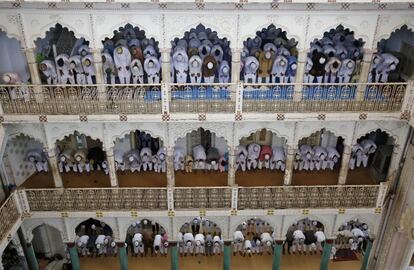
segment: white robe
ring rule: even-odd
[[[145,147],[140,150],[141,165],[143,170],[145,171],[150,170],[148,171],[152,170],[152,153],[150,148],[146,147]]]
[[[96,70],[95,68],[93,56],[90,54],[85,56],[82,59],[82,64],[84,71],[86,79],[86,83],[89,84],[93,84],[93,80],[92,77],[95,76],[96,76]]]
[[[154,165],[154,170],[157,172],[166,172],[166,153],[165,148],[160,148],[157,153],[156,155],[157,157],[156,162]]]
[[[246,147],[242,145],[240,145],[237,147],[236,154],[236,170],[240,168],[243,172],[244,171],[246,170],[246,166],[247,152],[248,154]]]
[[[115,67],[117,68],[117,73],[121,84],[129,84],[131,76],[130,65],[132,58],[131,59],[131,54],[128,48],[122,45],[115,48],[113,55]]]
[[[260,154],[260,150],[261,148],[259,144],[258,144],[253,143],[248,146],[247,164],[247,168],[248,170],[255,169],[258,167],[258,161]]]
[[[205,169],[206,167],[206,152],[203,146],[202,145],[198,145],[194,147],[193,147],[192,151],[194,160],[194,168],[197,169]]]
[[[69,56],[66,54],[59,54],[55,59],[56,66],[58,75],[59,83],[64,85],[68,83],[68,80],[70,84],[75,84],[75,80],[73,74],[70,69],[69,60]]]
[[[194,55],[190,58],[189,62],[189,66],[190,82],[193,83],[201,83],[202,77],[202,60],[199,55]]]
[[[184,164],[185,152],[183,148],[177,147],[175,148],[174,149],[174,170],[184,170]]]
[[[147,75],[148,83],[151,84],[156,84],[160,83],[160,72],[161,66],[158,59],[156,57],[150,56],[151,57],[147,57],[144,62],[144,69]]]
[[[76,83],[79,84],[86,84],[86,79],[83,68],[82,64],[82,60],[80,55],[76,55],[69,58],[69,63],[71,72],[74,74],[76,73]]]
[[[139,150],[133,149],[134,150],[130,150],[126,155],[126,157],[125,159],[129,165],[131,172],[135,172],[136,171],[140,172],[141,166],[140,154]]]
[[[204,249],[205,239],[204,235],[199,233],[198,235],[197,233],[194,240],[195,244],[195,254],[204,254]]]
[[[140,60],[139,59],[135,59],[131,62],[130,66],[132,77],[132,83],[135,84],[144,84],[144,69]]]
[[[252,56],[247,56],[244,62],[244,82],[247,83],[256,83],[257,81],[257,71],[259,67],[259,62],[256,58]]]
[[[273,83],[276,83],[276,78],[279,78],[279,82],[284,82],[285,80],[286,73],[288,66],[288,59],[284,56],[280,55],[276,57],[273,63],[271,72],[272,78]]]
[[[187,81],[187,76],[189,68],[188,57],[186,51],[182,50],[178,50],[173,54],[172,59],[177,83],[186,83]]]
[[[233,252],[241,252],[243,247],[244,237],[241,231],[235,231],[233,235]]]

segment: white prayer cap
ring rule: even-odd
[[[96,229],[96,225],[94,224],[92,224],[91,227],[91,229],[95,230]]]
[[[104,244],[108,244],[109,241],[108,238],[105,238],[104,240]]]
[[[145,219],[143,222],[145,226],[146,225],[148,224],[148,220]]]
[[[168,247],[169,244],[168,241],[165,241],[164,243],[164,247]]]
[[[96,248],[99,249],[100,249],[101,245],[98,243],[97,245],[96,243]]]
[[[199,246],[201,246],[201,242],[198,240],[197,242],[196,240],[196,245]]]
[[[367,224],[365,224],[361,227],[366,230],[367,228],[368,230],[368,228]]]
[[[267,240],[266,245],[270,247],[271,245],[271,243],[272,242],[268,241]]]
[[[114,243],[113,241],[111,244],[111,247],[115,247],[116,245],[115,241]]]
[[[134,244],[137,248],[139,246],[139,242],[137,241],[135,241]]]
[[[312,223],[315,227],[317,225],[317,221],[313,221]]]
[[[349,243],[351,244],[355,241],[352,239],[353,238],[349,239]]]
[[[189,242],[188,240],[186,244],[189,248],[192,244],[192,243],[189,239]]]

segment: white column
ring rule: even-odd
[[[171,59],[170,55],[171,51],[171,48],[165,48],[161,50],[161,64],[162,82],[165,83],[171,83],[171,62],[170,64]]]
[[[49,161],[50,169],[52,173],[54,181],[54,184],[56,188],[63,188],[63,183],[61,175],[58,168],[58,159],[57,157],[55,148],[48,149],[48,153],[47,151]]]
[[[304,49],[306,50],[299,50],[298,54],[297,65],[296,75],[295,78],[296,84],[294,88],[293,100],[296,101],[300,101],[302,96],[302,84],[304,80],[304,72],[307,60],[308,50]]]
[[[362,84],[367,83],[368,79],[369,72],[372,60],[373,55],[373,51],[369,49],[365,49],[363,59],[361,63],[360,74],[359,73],[358,83]],[[365,91],[366,87],[365,85],[358,85],[357,89],[356,98],[357,101],[362,101],[364,98]]]
[[[174,149],[169,147],[168,149],[167,147],[167,186],[170,187],[174,187],[175,185],[175,178],[174,163],[174,159],[173,155],[174,153]]]
[[[231,147],[229,151],[228,166],[228,186],[234,186],[235,184],[236,166],[236,155],[235,153],[236,149],[232,148]]]
[[[240,81],[241,63],[240,64],[241,59],[241,55],[242,49],[236,48],[232,48],[231,50],[232,54],[231,67],[231,82],[233,83],[237,83]]]
[[[38,64],[36,61],[35,49],[33,48],[29,48],[24,51],[25,53],[29,69],[31,81],[31,84],[34,85],[33,90],[33,94],[34,92],[36,102],[43,102],[42,88],[40,85],[42,84],[39,72]]]
[[[342,157],[341,165],[339,174],[338,185],[342,185],[346,184],[346,181],[349,168],[349,163],[351,155],[351,146],[345,144],[343,152]]]
[[[294,168],[294,157],[296,150],[297,146],[295,147],[296,146],[287,145],[287,149],[285,165],[284,186],[285,185],[291,185],[293,172]]]
[[[111,187],[117,187],[119,186],[115,164],[114,153],[113,148],[110,148],[106,150],[106,154],[109,170],[109,175],[110,179]]]
[[[94,49],[93,52],[94,64],[96,71],[96,76],[95,74],[96,82],[97,86],[98,84],[97,90],[97,94],[99,103],[100,111],[105,111],[106,107],[106,98],[107,100],[106,93],[106,88],[104,84],[105,83],[103,75],[103,72],[102,57],[100,49]]]

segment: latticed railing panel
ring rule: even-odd
[[[167,210],[167,190],[164,188],[148,188],[143,189],[137,188],[130,188],[126,189],[120,188],[103,188],[101,189],[34,189],[26,190],[27,197],[31,211],[83,211],[126,210],[140,209],[157,210]]]
[[[363,184],[356,186],[309,186],[261,187],[240,187],[238,191],[238,209],[267,209],[272,208],[277,209],[300,208],[298,209],[311,208],[375,208],[379,189],[379,185],[364,186]]]
[[[174,188],[174,209],[204,209],[208,208],[219,209],[231,208],[231,199],[232,195],[231,188],[225,187],[205,187],[201,188]]]
[[[3,240],[9,233],[12,228],[19,219],[21,215],[20,214],[18,210],[18,208],[14,199],[15,194],[12,194],[6,201],[2,206],[0,209],[0,240]]]

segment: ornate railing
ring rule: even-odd
[[[249,84],[243,84],[243,112],[349,112],[372,111],[385,112],[400,111],[408,83],[402,83],[377,84],[369,83],[363,84],[359,83],[352,83],[348,84]]]
[[[46,85],[0,85],[0,100],[4,113],[9,114],[150,114],[159,114],[163,112],[182,113],[235,113],[236,111],[253,112],[367,112],[375,111],[382,112],[401,111],[405,93],[409,83],[374,84],[370,83],[331,84],[217,84],[166,84],[166,92],[168,97],[162,98],[161,84],[151,85],[58,85],[54,86]]]
[[[125,210],[129,211],[137,209],[156,210],[167,210],[167,188],[89,188],[87,189],[26,189],[27,198],[31,211],[82,211]]]
[[[144,114],[153,113],[161,113],[161,85],[13,85],[0,85],[0,100],[4,113],[9,114],[93,114],[115,114],[140,113]]]
[[[204,209],[208,208],[217,209],[221,209],[225,208],[230,209],[231,205],[232,192],[230,187],[199,187],[195,188],[192,187],[174,188],[174,209]]]
[[[318,208],[375,208],[376,206],[380,185],[338,185],[336,186],[288,186],[266,187],[240,187],[238,191],[238,209],[278,209],[297,208],[301,209]]]
[[[170,96],[170,112],[195,113],[207,113],[230,112],[235,112],[235,103],[236,85],[234,84],[169,84]]]
[[[16,195],[14,192],[3,204],[0,209],[0,241],[4,239],[9,233],[12,228],[20,218],[22,216],[21,215],[18,210],[18,207],[14,198]]]

